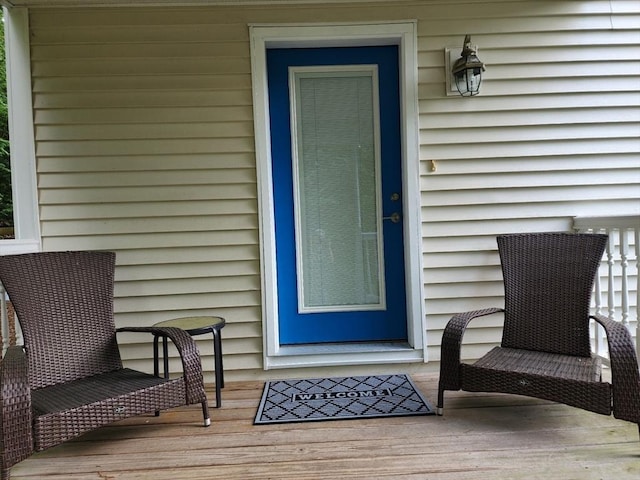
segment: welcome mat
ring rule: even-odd
[[[263,424],[382,417],[389,416],[430,415],[435,413],[432,407],[415,387],[408,375],[379,375],[369,376],[282,380],[266,382],[260,404],[253,424]]]

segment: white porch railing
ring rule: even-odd
[[[596,278],[594,296],[594,311],[616,321],[620,322],[628,328],[636,343],[636,351],[640,360],[640,322],[638,318],[640,301],[640,242],[640,216],[614,216],[610,217],[576,217],[573,224],[574,230],[581,232],[600,233],[608,233],[609,241],[600,271]],[[592,333],[593,337],[593,346],[597,355],[608,358],[607,344],[603,329],[594,322]],[[607,299],[603,305],[603,297]]]
[[[18,322],[15,319],[15,314],[10,309],[6,293],[1,283],[0,284],[0,316],[1,328],[2,350],[2,357],[9,345],[19,345],[23,344],[22,336]]]
[[[7,295],[1,282],[0,283],[0,332],[2,347],[2,358],[8,346],[13,344],[22,345],[23,341],[22,335],[19,324],[16,320],[12,311],[10,312]],[[38,241],[22,240],[2,240],[0,243],[0,255],[18,254],[25,253],[32,253],[40,250],[40,245]]]

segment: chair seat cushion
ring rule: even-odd
[[[172,379],[166,379],[129,369],[119,370],[31,391],[34,422],[34,434],[35,450],[40,451],[99,427],[125,418],[185,404],[185,389],[183,377]]]
[[[563,403],[607,415],[611,413],[611,384],[601,381],[601,360],[597,357],[579,357],[557,354],[500,347],[496,347],[474,364],[460,364],[462,389],[468,391],[512,393],[541,398]]]

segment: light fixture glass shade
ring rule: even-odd
[[[482,79],[482,73],[485,69],[484,65],[477,56],[475,51],[471,45],[470,40],[470,36],[466,35],[461,56],[454,64],[452,68],[452,72],[455,81],[456,87],[462,96],[473,96],[479,94],[480,86]]]

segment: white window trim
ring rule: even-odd
[[[5,45],[7,80],[7,91],[9,114],[9,127],[11,151],[11,166],[15,240],[0,240],[0,254],[11,254],[41,251],[37,191],[36,170],[30,59],[29,22],[28,8],[3,8],[5,27]]]
[[[415,21],[385,23],[285,25],[250,25],[254,119],[258,184],[262,283],[263,355],[264,369],[310,366],[355,365],[427,361],[423,283],[422,277],[421,230],[419,175],[419,131],[417,79],[417,42]],[[278,320],[274,208],[272,187],[268,96],[266,62],[266,48],[274,47],[364,46],[398,44],[400,48],[400,67],[403,161],[403,196],[407,307],[409,348],[382,345],[359,348],[335,345],[311,347],[292,347],[279,345],[279,324]]]

